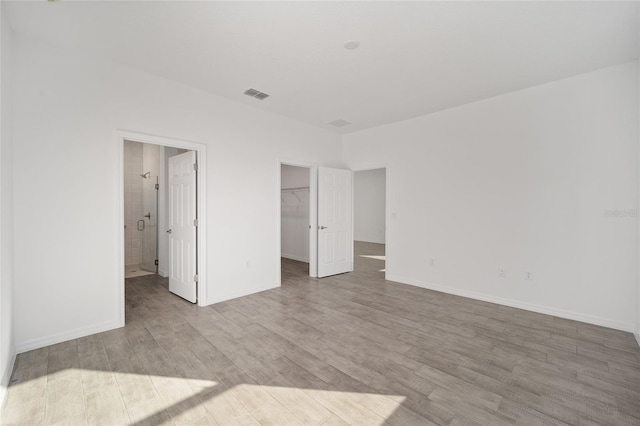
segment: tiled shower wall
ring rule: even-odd
[[[143,172],[150,172],[150,177],[147,179],[140,179],[143,181],[142,208],[143,215],[149,213],[151,218],[145,218],[145,222],[146,228],[143,236],[144,240],[142,244],[141,253],[142,258],[140,263],[144,264],[146,269],[153,266],[153,261],[158,258],[157,253],[157,244],[158,208],[157,191],[154,184],[158,183],[158,177],[160,170],[160,146],[151,144],[143,144]]]
[[[129,141],[125,141],[124,146],[124,198],[125,232],[125,265],[137,265],[141,263],[142,259],[142,233],[136,229],[138,220],[142,219],[143,213],[142,199],[143,179],[140,175],[143,174],[143,144]]]

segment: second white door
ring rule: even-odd
[[[318,172],[318,278],[353,271],[353,240],[352,217],[352,172],[347,170],[319,167]]]

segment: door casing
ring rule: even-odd
[[[123,130],[115,130],[115,136],[118,148],[118,157],[116,162],[117,172],[116,192],[117,198],[115,215],[117,224],[117,229],[124,230],[124,140],[143,143],[179,148],[196,151],[198,160],[197,187],[197,214],[198,218],[197,241],[197,255],[198,281],[197,286],[199,306],[206,306],[208,301],[207,288],[207,243],[206,239],[207,231],[206,199],[207,189],[207,154],[206,145],[200,143]],[[117,289],[118,293],[118,317],[120,326],[125,326],[125,278],[124,271],[125,265],[124,232],[118,232],[116,248],[117,270],[115,275],[118,279]]]

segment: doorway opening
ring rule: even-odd
[[[356,271],[362,270],[373,271],[386,276],[386,168],[368,169],[354,172],[354,245],[355,263],[354,267]]]
[[[284,283],[282,271],[284,263],[298,262],[292,270],[298,278],[306,276],[317,277],[324,277],[341,274],[353,271],[353,225],[352,204],[353,182],[351,170],[322,167],[300,163],[279,161],[278,166],[279,177],[278,182],[278,233],[280,237],[278,243],[278,259],[280,283]],[[308,233],[308,268],[304,261],[294,260],[300,256],[287,251],[288,239],[297,234],[300,237],[291,239],[301,247],[306,244],[306,233]],[[309,213],[308,218],[300,212],[301,208],[306,209],[306,204],[296,191],[306,191],[305,182],[309,181]],[[282,193],[292,193],[296,197],[289,202],[294,203],[283,210],[283,204],[287,203]],[[283,228],[288,222],[297,223],[296,233],[292,233]],[[290,180],[290,176],[297,176],[298,180]],[[293,215],[291,209],[295,209],[296,216]]]
[[[280,248],[281,282],[285,282],[289,277],[298,276],[315,276],[315,251],[313,247],[315,243],[315,234],[312,230],[312,203],[312,191],[312,167],[285,163],[280,163]]]
[[[130,132],[120,131],[117,136],[120,147],[120,218],[123,230],[118,247],[118,256],[120,263],[121,322],[124,326],[125,287],[127,279],[138,279],[147,275],[156,275],[148,278],[166,287],[172,293],[200,306],[206,305],[206,286],[201,284],[205,282],[206,272],[206,240],[199,235],[205,236],[206,158],[205,145]]]
[[[191,150],[124,140],[124,187],[125,279],[156,274],[169,279],[157,281],[168,286],[169,291],[193,303],[197,302],[197,291],[195,277],[197,273],[196,246],[197,211],[196,186],[197,161],[195,152]],[[163,232],[159,231],[162,226]]]

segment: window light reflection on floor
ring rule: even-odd
[[[252,383],[238,383],[228,386],[218,380],[151,375],[121,371],[109,371],[75,368],[66,368],[50,375],[31,379],[12,385],[8,398],[9,407],[3,420],[12,423],[26,423],[24,415],[39,412],[47,424],[62,420],[73,423],[87,418],[90,423],[128,424],[139,426],[146,424],[161,424],[172,421],[182,425],[198,421],[203,424],[234,424],[250,422],[277,424],[320,424],[330,421],[339,421],[352,424],[385,425],[393,416],[401,416],[406,409],[402,405],[407,397],[400,395],[359,392],[352,389],[300,388],[289,384],[285,378],[280,377],[281,383],[258,384]],[[45,388],[48,395],[44,406],[19,403],[28,394],[44,392]],[[83,395],[88,390],[90,395]]]

